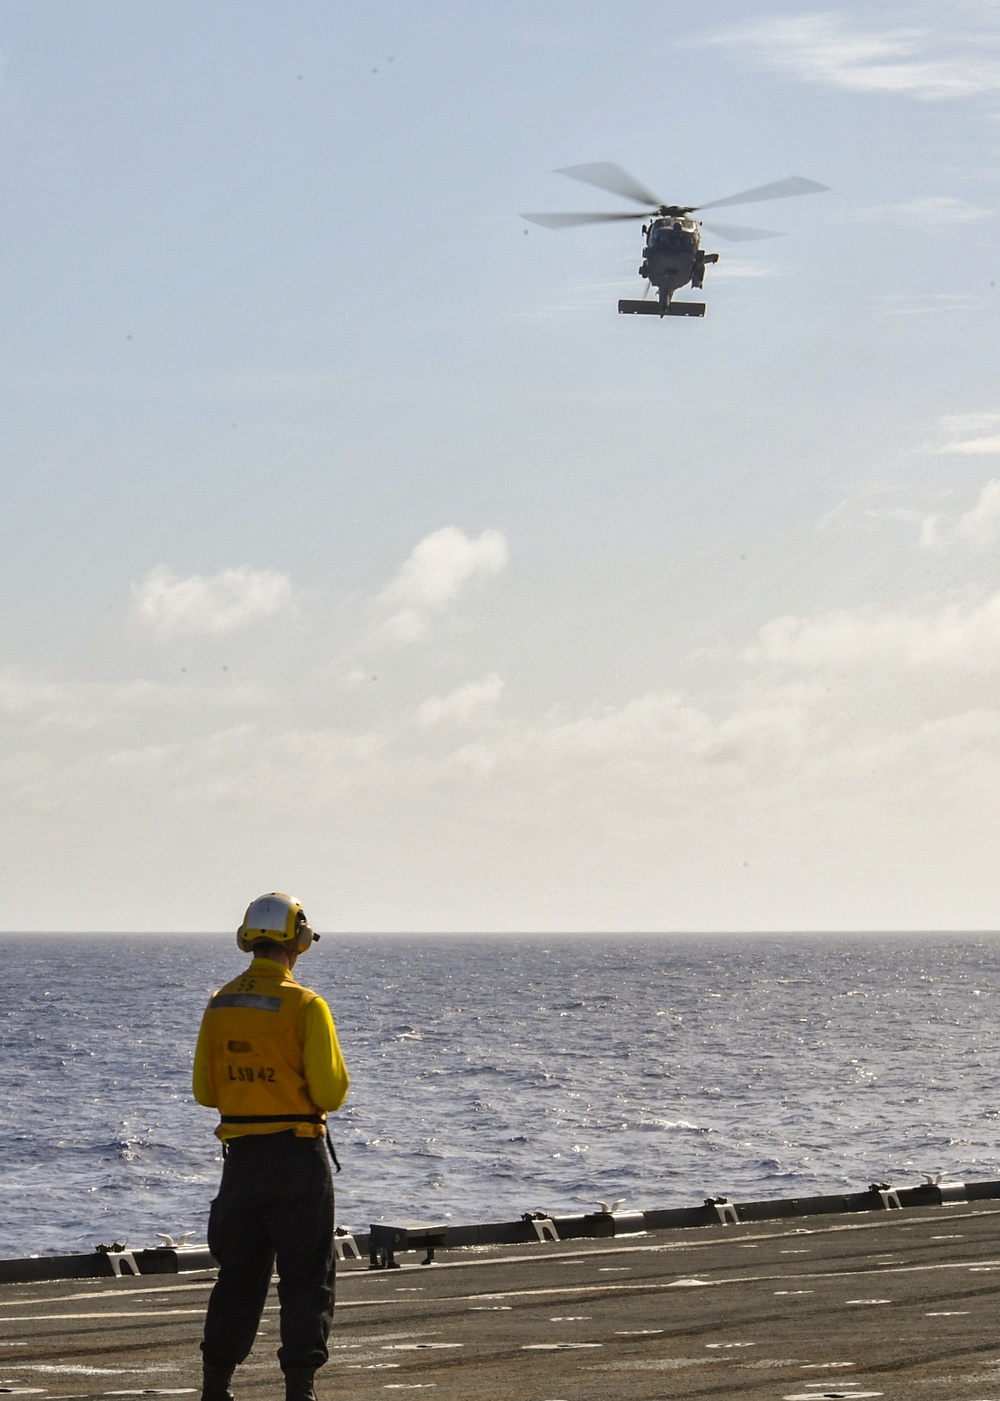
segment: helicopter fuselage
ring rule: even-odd
[[[702,286],[706,261],[715,259],[713,255],[706,256],[700,246],[700,230],[697,221],[684,214],[668,214],[652,219],[643,229],[646,240],[643,252],[643,262],[638,271],[657,289],[661,307],[668,306],[675,291],[689,283],[696,287]]]

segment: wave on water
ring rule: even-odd
[[[513,1219],[529,1209],[574,1213],[623,1196],[631,1208],[695,1204],[710,1193],[744,1198],[856,1190],[875,1180],[917,1181],[922,1171],[981,1177],[997,1176],[999,947],[987,939],[735,938],[329,938],[298,969],[331,1004],[352,1078],[351,1096],[332,1134],[345,1171],[337,1178],[339,1218],[358,1230],[377,1220],[433,1216],[458,1221]],[[190,1058],[206,997],[243,964],[229,937],[184,936],[150,939],[54,935],[3,940],[20,977],[0,1001],[4,1170],[0,1177],[0,1256],[91,1248],[101,1240],[153,1244],[157,1230],[203,1234],[222,1162],[213,1113],[195,1104],[190,1091]]]

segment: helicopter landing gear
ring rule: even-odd
[[[718,262],[720,256],[716,253],[709,254],[699,251],[694,263],[691,279],[691,288],[700,289],[704,286],[705,269],[707,264]]]
[[[691,286],[700,290],[704,284],[705,267],[709,263],[718,263],[720,254],[715,253],[709,254],[699,251],[692,273]]]

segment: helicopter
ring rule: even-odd
[[[657,289],[657,301],[621,299],[618,305],[619,313],[667,316],[705,316],[704,302],[674,302],[674,292],[690,283],[695,290],[703,288],[706,265],[718,262],[720,254],[707,252],[701,247],[700,228],[731,241],[748,241],[780,236],[772,231],[733,225],[703,225],[690,216],[703,210],[828,191],[829,187],[796,175],[697,206],[667,205],[622,168],[610,161],[566,167],[555,171],[646,206],[652,213],[613,212],[591,213],[533,213],[520,216],[536,224],[553,229],[622,220],[646,219],[642,230],[645,240],[639,274],[647,279],[646,296],[653,286]]]

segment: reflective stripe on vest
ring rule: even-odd
[[[282,1003],[281,998],[277,998],[246,993],[222,993],[213,997],[209,1006],[214,1009],[229,1007],[240,1007],[273,1012],[281,1011]]]

